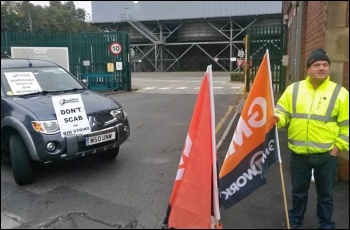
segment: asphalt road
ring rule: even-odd
[[[119,155],[115,161],[102,161],[95,157],[42,166],[35,168],[35,180],[32,184],[20,187],[13,180],[10,163],[1,162],[1,228],[43,228],[56,229],[61,228],[84,229],[112,229],[119,228],[154,229],[160,228],[166,211],[196,98],[196,89],[200,84],[202,73],[193,73],[186,76],[176,74],[168,75],[148,73],[148,76],[133,75],[134,86],[138,91],[111,94],[109,96],[119,101],[124,107],[129,117],[131,128],[131,137],[121,146]],[[286,228],[285,206],[283,196],[285,192],[288,208],[290,204],[290,194],[289,157],[286,145],[286,131],[282,129],[279,133],[282,160],[282,164],[276,163],[269,168],[267,176],[267,183],[236,205],[228,209],[221,208],[221,221],[224,228],[251,229],[277,229]],[[239,116],[237,107],[242,100],[239,84],[228,82],[227,78],[217,75],[214,79],[214,91],[219,163],[219,168],[222,163]],[[337,229],[349,229],[349,183],[337,182],[335,189],[335,204],[334,217]],[[316,206],[316,198],[314,184],[311,184],[309,199],[304,228],[317,229]],[[281,166],[285,188],[281,186]]]

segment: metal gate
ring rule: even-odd
[[[1,32],[1,50],[2,54],[7,54],[11,56],[11,47],[68,47],[69,57],[69,64],[70,72],[79,79],[88,78],[91,83],[89,86],[96,85],[96,87],[90,89],[99,91],[104,90],[124,90],[131,91],[130,48],[129,35],[124,32],[79,33],[25,33]],[[100,77],[108,74],[108,82],[106,77]]]
[[[269,51],[270,61],[270,65],[272,77],[272,83],[274,92],[283,92],[285,88],[285,75],[286,67],[282,65],[282,61],[283,57],[287,50],[287,25],[278,24],[280,25],[260,26],[253,26],[249,27],[247,31],[248,39],[247,55],[249,66],[249,79],[248,83],[246,87],[249,92],[249,81],[253,82],[254,78],[261,63],[267,48]]]

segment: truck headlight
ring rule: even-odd
[[[110,112],[111,115],[115,118],[119,120],[126,120],[127,116],[126,112],[121,108],[119,109],[117,109]]]
[[[60,131],[59,127],[58,122],[57,120],[52,120],[50,121],[32,121],[32,125],[35,131],[36,130],[38,132],[48,134],[54,134],[59,132]]]

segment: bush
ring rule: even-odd
[[[230,81],[243,82],[244,82],[244,72],[232,72],[230,77]]]

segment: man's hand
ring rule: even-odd
[[[333,148],[330,152],[330,155],[335,156],[337,156],[340,150],[339,149],[335,144]]]
[[[274,115],[275,121],[276,119],[276,125],[279,121],[279,117],[276,115]]]

